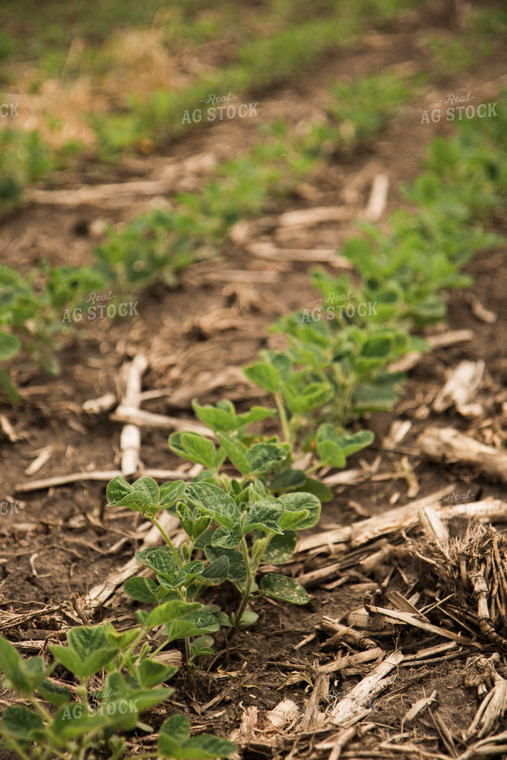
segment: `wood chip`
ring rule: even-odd
[[[470,407],[471,401],[475,398],[483,376],[485,365],[484,361],[481,360],[476,362],[470,361],[461,361],[458,366],[449,373],[446,383],[437,395],[433,403],[433,409],[440,414],[454,404],[459,413],[463,415],[470,415]],[[473,416],[479,416],[482,412],[482,407],[478,404],[471,408],[478,412]]]
[[[435,689],[430,696],[421,699],[414,703],[410,709],[405,715],[402,720],[401,725],[401,729],[403,732],[403,727],[405,723],[409,723],[414,721],[418,715],[434,702],[436,702],[437,692]]]
[[[2,431],[7,437],[10,441],[14,443],[21,439],[23,437],[16,433],[9,420],[4,414],[0,414],[0,427]]]
[[[82,407],[85,412],[89,414],[99,414],[110,410],[117,404],[118,400],[115,393],[110,392],[103,395],[103,396],[93,399],[88,400],[84,402]]]
[[[389,675],[403,660],[403,654],[399,650],[391,653],[367,676],[349,692],[347,696],[338,702],[331,712],[333,725],[343,725],[350,722],[354,722],[363,717],[370,711],[367,707],[377,695],[395,680],[396,675]]]
[[[426,429],[419,437],[417,442],[421,450],[429,459],[454,463],[460,463],[476,466],[484,475],[507,482],[507,454],[477,441],[473,438],[458,431],[453,428],[438,428],[433,426]]]
[[[40,471],[49,460],[56,451],[56,447],[51,445],[44,448],[25,470],[24,475],[31,476],[35,474]]]
[[[353,270],[354,266],[350,260],[344,257],[339,256],[334,249],[327,249],[321,250],[315,249],[311,250],[301,249],[285,249],[276,247],[272,242],[255,242],[249,244],[247,247],[248,252],[253,256],[264,259],[280,261],[291,261],[317,263],[327,263],[336,268],[342,269]]]
[[[189,420],[151,413],[143,410],[127,407],[119,406],[110,417],[113,421],[128,423],[144,428],[155,430],[160,430],[166,432],[173,431],[196,432],[209,437],[213,437],[213,433],[205,426],[192,420]]]
[[[317,207],[286,212],[278,217],[277,222],[277,226],[281,227],[296,226],[313,226],[322,223],[349,220],[353,215],[353,210],[345,206],[337,207]]]
[[[364,216],[369,221],[378,221],[383,214],[386,206],[389,183],[389,179],[388,175],[380,173],[375,176],[372,185],[371,192]]]
[[[278,729],[296,720],[300,714],[300,710],[296,703],[292,700],[287,698],[281,701],[277,706],[267,713],[266,718],[267,722],[274,728]]]
[[[142,383],[142,376],[148,366],[148,359],[142,352],[135,356],[133,360],[122,367],[121,373],[125,378],[125,389],[121,399],[121,404],[119,408],[139,409]],[[121,461],[121,471],[123,477],[127,477],[137,472],[140,468],[141,431],[137,425],[129,423],[122,430],[120,439]]]

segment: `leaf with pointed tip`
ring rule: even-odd
[[[23,740],[41,738],[44,734],[44,724],[41,716],[33,712],[23,705],[18,705],[14,706],[8,706],[5,710],[2,717],[2,727],[5,732],[13,738]]]
[[[269,533],[273,533],[282,534],[283,532],[278,521],[284,511],[284,506],[279,500],[272,498],[266,498],[257,501],[253,505],[247,512],[242,531],[244,535],[252,530],[260,530]]]
[[[275,565],[283,564],[290,561],[296,546],[296,532],[288,530],[281,535],[274,535],[263,555],[263,561]]]
[[[133,491],[133,487],[124,479],[117,475],[107,486],[106,493],[108,500],[108,506],[114,506],[125,496]]]
[[[170,547],[155,547],[136,552],[135,556],[137,561],[141,564],[148,567],[168,580],[173,580],[176,573],[176,564]]]
[[[138,577],[134,577],[126,580],[123,585],[123,589],[127,595],[136,600],[145,603],[153,603],[157,602],[156,592],[157,586],[155,582],[151,579]]]
[[[260,589],[268,596],[272,598],[298,605],[305,605],[309,600],[308,595],[304,588],[291,577],[273,573],[269,573],[262,577],[260,583]]]
[[[189,603],[179,600],[175,600],[164,603],[154,608],[149,615],[148,620],[148,626],[153,627],[169,623],[177,619],[185,617],[189,613],[199,609],[202,605],[199,603]]]
[[[160,506],[163,508],[168,508],[184,497],[184,495],[186,484],[183,480],[178,480],[171,483],[164,483],[160,488]]]
[[[291,512],[303,510],[308,510],[309,514],[302,521],[295,525],[289,526],[293,529],[302,530],[311,527],[319,521],[321,507],[319,499],[312,494],[301,492],[282,494],[278,499],[283,503],[285,512]],[[283,514],[280,520],[281,528],[285,528]]]
[[[247,476],[250,472],[250,467],[245,454],[246,449],[240,443],[229,436],[224,434],[217,433],[217,437],[224,451],[232,463],[240,473]]]
[[[220,488],[212,484],[206,483],[197,483],[193,482],[186,487],[186,498],[193,504],[202,510],[206,514],[210,515],[216,523],[231,529],[238,523],[240,515],[239,509],[233,498]]]

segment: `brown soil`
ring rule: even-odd
[[[139,316],[117,321],[98,320],[63,352],[61,376],[51,380],[20,365],[17,370],[23,400],[15,409],[2,408],[20,438],[15,444],[0,434],[0,499],[16,505],[0,522],[0,631],[12,641],[45,640],[71,624],[67,608],[52,610],[85,592],[134,555],[136,518],[117,520],[113,512],[103,512],[106,483],[85,482],[19,494],[15,487],[29,479],[23,472],[41,448],[52,444],[56,451],[36,479],[89,469],[117,469],[120,426],[105,414],[92,418],[80,409],[84,401],[115,390],[120,364],[141,349],[151,358],[143,389],[169,388],[167,395],[143,404],[145,410],[190,418],[190,397],[175,404],[205,371],[215,374],[229,366],[240,367],[253,360],[260,348],[278,345],[280,338],[265,331],[278,315],[296,308],[312,308],[319,302],[303,264],[266,263],[228,242],[220,258],[191,267],[173,292],[159,287],[138,299]],[[501,414],[507,380],[507,361],[502,354],[507,341],[507,271],[501,251],[478,255],[468,268],[476,279],[472,292],[485,307],[499,316],[496,325],[486,324],[472,314],[469,291],[450,293],[447,329],[472,329],[474,340],[428,354],[410,373],[402,402],[392,414],[372,415],[365,423],[376,433],[375,445],[350,460],[351,468],[380,457],[377,473],[394,473],[405,455],[419,483],[418,497],[430,494],[449,482],[458,481],[456,492],[506,499],[506,485],[491,482],[466,467],[429,463],[420,456],[415,439],[429,423],[454,426],[491,445],[505,443]],[[340,619],[362,605],[365,589],[393,574],[388,589],[406,592],[402,568],[393,560],[369,578],[350,562],[348,582],[331,591],[324,587],[340,574],[310,588],[311,604],[301,609],[261,600],[256,606],[259,622],[233,639],[227,660],[222,633],[216,636],[218,659],[204,658],[199,671],[188,680],[181,671],[174,680],[176,699],[153,710],[143,719],[155,727],[173,711],[186,711],[195,727],[227,736],[239,726],[245,710],[254,705],[260,716],[288,697],[304,710],[314,683],[315,667],[338,656],[338,649],[322,647],[329,635],[320,633],[308,645],[295,649],[325,614]],[[463,90],[480,93],[503,74],[503,60],[494,58],[428,93],[401,112],[380,138],[346,160],[330,164],[328,173],[312,180],[311,188],[294,188],[294,197],[274,208],[276,212],[310,206],[334,205],[369,162],[390,176],[389,210],[400,204],[399,186],[415,176],[429,140],[447,130],[446,124],[420,125],[427,98]],[[467,728],[479,704],[476,690],[464,686],[465,662],[474,650],[464,647],[452,659],[399,669],[396,683],[374,701],[368,719],[372,729],[352,741],[343,757],[359,757],[401,731],[401,719],[415,701],[437,689],[439,715],[462,752],[461,732]],[[3,223],[4,261],[26,271],[44,258],[52,262],[85,263],[96,241],[88,232],[93,221],[105,218],[116,223],[132,217],[147,204],[142,199],[127,209],[112,212],[90,206],[75,209],[30,205]],[[344,74],[354,78],[396,63],[422,64],[417,41],[423,29],[439,28],[439,19],[409,21],[392,32],[365,36],[353,51],[300,78],[296,86],[258,98],[261,118],[288,117],[297,122],[321,107],[330,81]],[[401,477],[336,489],[333,501],[324,505],[319,530],[331,525],[343,525],[409,502],[407,481]],[[479,419],[463,419],[453,410],[437,416],[429,407],[450,368],[463,359],[486,361],[486,377],[479,395],[487,414]],[[237,120],[191,135],[171,150],[171,158],[211,152],[223,156],[242,152],[255,138],[254,125]],[[271,747],[255,737],[242,748],[243,758],[302,756],[327,757],[330,750],[314,749],[331,734],[308,732],[298,737],[282,737]],[[407,654],[443,640],[401,625],[377,636],[378,645],[390,652],[396,644]],[[166,433],[143,431],[141,456],[145,467],[176,469],[180,461],[168,450]],[[430,712],[425,714],[403,740],[423,744],[427,752],[453,756]],[[310,229],[291,247],[326,248],[337,244],[353,231],[353,224],[333,223]],[[319,709],[327,710],[373,667],[367,663],[354,674],[331,676],[329,693]],[[111,605],[96,612],[95,621],[108,618],[123,625],[133,619],[134,604],[119,590]],[[393,420],[410,419],[414,425],[398,449],[389,453],[381,446]],[[232,386],[199,393],[200,404],[234,396],[245,409],[254,399]],[[289,572],[297,575],[336,561],[337,557],[298,555]],[[273,273],[273,282],[250,285],[228,283],[228,272]],[[122,168],[109,168],[100,181],[117,181],[140,176]],[[95,169],[63,180],[68,189],[89,181]],[[357,210],[366,205],[372,177],[358,188]],[[216,593],[226,608],[235,599],[227,586]],[[28,620],[6,628],[11,614],[34,613]],[[224,308],[237,322],[223,330],[218,319]],[[306,677],[299,683],[285,686],[286,676],[298,672]],[[129,539],[117,552],[107,552],[124,535]],[[8,704],[12,694],[2,691],[0,705]],[[158,159],[143,160],[148,174]],[[482,651],[489,655],[495,648],[485,641]]]

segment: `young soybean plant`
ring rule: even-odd
[[[295,548],[297,530],[309,528],[317,522],[320,514],[320,500],[312,494],[299,492],[282,494],[276,499],[257,475],[267,467],[273,468],[280,447],[268,444],[249,461],[237,442],[231,437],[220,435],[219,440],[228,449],[227,453],[243,476],[240,480],[221,475],[221,485],[215,485],[211,471],[201,472],[201,477],[188,484],[178,481],[159,486],[150,478],[144,476],[131,485],[118,476],[108,485],[107,494],[110,506],[125,506],[140,512],[158,527],[166,543],[165,547],[145,550],[136,554],[138,561],[156,571],[156,581],[144,578],[131,578],[124,585],[125,592],[138,601],[157,603],[167,600],[178,600],[192,604],[192,610],[180,620],[166,627],[168,641],[185,638],[187,657],[190,661],[199,654],[208,653],[211,640],[201,635],[219,630],[220,625],[235,628],[255,622],[258,615],[246,609],[251,599],[264,595],[295,604],[305,604],[309,599],[303,587],[290,577],[268,572],[257,583],[257,571],[262,560],[277,565],[289,561]],[[226,452],[199,434],[189,433],[177,437],[178,448],[183,447],[190,455],[191,460],[216,465],[224,459]],[[239,591],[241,599],[236,612],[224,613],[215,605],[203,605],[195,601],[204,588],[229,580]],[[155,517],[162,508],[178,516],[188,540],[177,550]],[[204,559],[194,559],[196,552],[203,554]]]
[[[150,628],[180,619],[192,605],[171,602],[155,609],[150,615],[140,616],[141,626],[119,633],[108,621],[102,625],[73,627],[67,634],[68,646],[53,645],[49,647],[57,662],[47,668],[42,657],[23,659],[12,644],[0,636],[0,672],[2,685],[15,691],[21,699],[30,703],[32,708],[21,705],[11,705],[4,711],[0,728],[0,749],[12,750],[23,760],[47,760],[55,757],[82,760],[94,751],[107,752],[111,760],[122,757],[126,747],[125,740],[116,732],[140,729],[151,732],[151,727],[139,721],[139,714],[169,698],[175,689],[161,685],[175,674],[177,667],[158,661],[146,642],[139,647]],[[192,759],[224,757],[236,750],[233,744],[212,735],[202,735],[190,739],[188,722],[184,715],[175,715],[163,724],[159,737],[158,750],[152,757],[180,758]],[[79,685],[71,687],[63,686],[48,678],[59,662],[75,677]],[[90,684],[105,670],[107,674],[99,695],[90,691]],[[181,731],[167,740],[167,729],[177,723],[186,726],[186,734]],[[48,703],[57,710],[48,709]]]

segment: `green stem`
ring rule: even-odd
[[[157,528],[163,537],[170,549],[172,553],[179,568],[181,568],[183,564],[175,548],[167,534],[155,517],[151,517],[150,519]]]
[[[284,406],[282,397],[280,393],[277,392],[273,394],[278,411],[281,425],[285,442],[292,443],[291,433],[289,424],[287,418],[286,412]]]
[[[248,554],[248,550],[245,538],[242,538],[241,546],[246,568],[247,576],[247,581],[243,593],[243,597],[241,603],[235,616],[235,622],[234,627],[236,631],[240,624],[244,612],[251,595],[251,591],[254,578],[254,573],[251,566]]]

